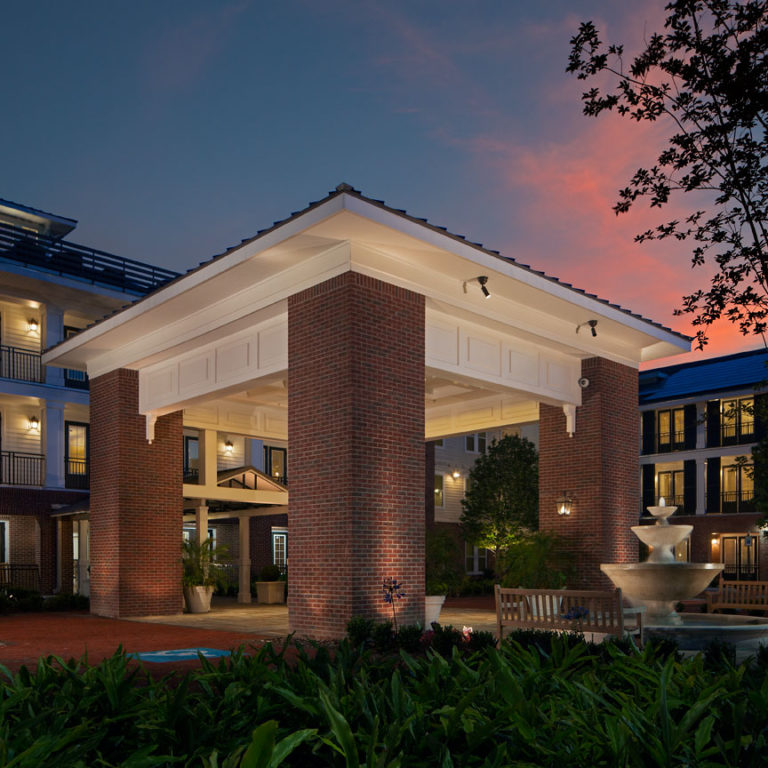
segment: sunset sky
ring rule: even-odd
[[[672,316],[681,296],[706,283],[706,273],[691,270],[687,245],[633,244],[633,235],[662,219],[644,208],[617,219],[610,207],[637,167],[651,163],[665,136],[664,126],[644,127],[613,116],[586,119],[581,112],[582,83],[565,73],[570,39],[582,20],[594,20],[607,40],[625,43],[629,53],[664,22],[663,2],[599,0],[480,1],[250,0],[133,0],[129,2],[30,0],[5,6],[0,34],[2,167],[0,197],[79,219],[72,241],[183,271],[322,197],[343,180],[359,190],[680,331],[691,332],[686,320]],[[760,345],[725,324],[713,331],[705,355],[724,354]]]

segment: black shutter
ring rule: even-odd
[[[721,462],[720,457],[713,457],[708,459],[706,463],[707,483],[707,492],[706,513],[720,513],[720,466]]]
[[[686,460],[684,463],[683,486],[683,496],[684,500],[682,513],[688,515],[695,514],[696,510],[697,483],[696,460]]]
[[[765,438],[768,431],[768,394],[757,394],[754,399],[754,418],[755,430],[754,439],[759,442]]]
[[[720,414],[720,400],[712,400],[707,403],[707,447],[719,447],[721,443]]]
[[[656,502],[655,495],[655,464],[644,464],[642,467],[642,514],[650,506],[654,506]]]
[[[652,454],[656,452],[655,445],[656,441],[655,436],[655,431],[656,415],[655,411],[646,411],[642,413],[642,454]]]
[[[684,407],[684,446],[686,450],[691,450],[696,448],[697,418],[697,409],[695,404],[689,404]]]

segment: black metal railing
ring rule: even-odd
[[[41,363],[41,352],[3,345],[0,348],[0,378],[39,383],[43,381],[43,369]]]
[[[3,451],[0,455],[0,483],[10,485],[25,485],[40,486],[44,485],[45,461],[45,455],[7,451]]]
[[[39,567],[35,564],[6,564],[0,564],[0,588],[11,588],[24,589],[36,591],[40,591],[40,578]]]
[[[728,513],[755,513],[755,508],[754,491],[729,491],[721,492],[721,512],[725,514]]]
[[[677,495],[667,495],[661,496],[656,498],[656,505],[658,505],[661,498],[664,498],[666,506],[674,506],[678,508],[677,512],[681,512],[683,508],[684,504],[684,496],[681,494]]]
[[[184,468],[183,477],[183,482],[189,484],[199,484],[199,468]]]
[[[85,490],[89,488],[89,460],[83,460],[67,459],[65,463],[65,487],[69,489]]]
[[[685,440],[685,431],[678,431],[676,432],[664,432],[657,435],[656,442],[656,451],[659,453],[665,453],[685,449],[686,445]]]
[[[753,420],[747,421],[742,420],[738,423],[725,424],[721,425],[721,443],[723,446],[754,442],[755,438],[755,429]]]
[[[722,573],[723,580],[739,580],[750,581],[757,580],[758,572],[758,566],[754,564],[745,565],[741,564],[730,564],[726,563]]]
[[[93,249],[73,243],[35,234],[7,224],[0,224],[0,257],[56,274],[70,276],[76,279],[115,288],[128,293],[143,295],[163,285],[179,276],[176,272]]]

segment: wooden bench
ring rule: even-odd
[[[636,633],[642,642],[642,614],[645,608],[626,608],[623,604],[621,589],[605,591],[587,590],[550,590],[501,587],[498,583],[495,587],[498,644],[502,642],[504,630],[529,629],[607,634],[621,637],[626,633]]]
[[[728,609],[735,609],[761,611],[768,611],[768,581],[725,581],[721,580],[716,588],[705,593],[708,614],[719,610]]]

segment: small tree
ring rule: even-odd
[[[466,540],[473,545],[489,549],[495,554],[497,576],[503,576],[506,556],[513,545],[538,528],[538,454],[535,446],[529,440],[513,435],[509,435],[498,441],[494,440],[483,454],[479,457],[470,471],[468,488],[462,503],[461,527]]]

